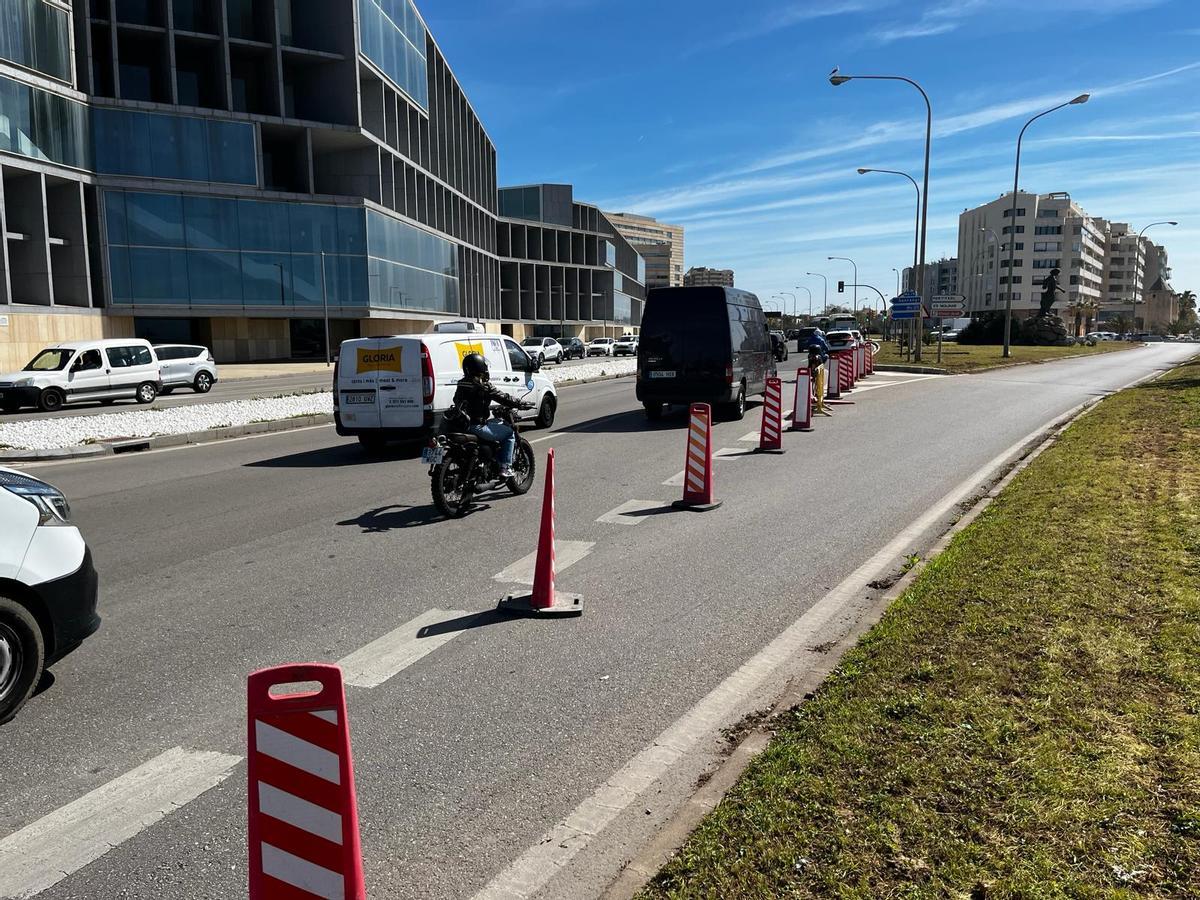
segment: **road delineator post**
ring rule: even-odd
[[[847,375],[849,362],[842,350],[829,353],[828,365],[829,369],[828,388],[825,400],[826,405],[853,405],[854,401],[842,398],[842,392],[848,390]]]
[[[702,512],[714,510],[722,504],[714,498],[712,446],[712,412],[709,404],[699,403],[691,405],[689,415],[689,424],[685,466],[683,498],[671,504],[674,508]]]
[[[249,900],[284,900],[288,898],[311,897],[366,900],[349,731],[342,673],[338,666],[323,664],[292,664],[261,670],[250,674],[247,680]],[[272,693],[272,688],[314,681],[320,689],[279,696]]]
[[[812,378],[810,370],[806,367],[800,367],[797,372],[795,399],[790,431],[813,432],[812,422],[813,412],[813,399]]]
[[[536,617],[577,616],[582,614],[582,596],[558,591],[556,581],[556,546],[555,457],[554,449],[550,449],[547,456],[544,496],[532,591],[527,594],[510,594],[500,601],[498,610],[506,613]]]
[[[777,377],[766,378],[764,396],[763,413],[760,434],[760,442],[755,452],[762,453],[782,454],[786,452],[782,446],[783,423],[782,396],[782,380]]]

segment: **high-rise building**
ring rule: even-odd
[[[704,287],[708,286],[729,287],[734,287],[734,271],[730,269],[713,269],[705,267],[692,267],[685,274],[683,284],[687,287]]]
[[[1066,294],[1054,307],[1066,319],[1066,307],[1084,304],[1099,306],[1103,293],[1107,237],[1104,220],[1094,220],[1065,193],[1033,194],[1022,191],[1017,193],[1015,217],[1011,193],[959,215],[959,292],[966,296],[968,310],[974,314],[1003,309],[1011,292],[1014,315],[1028,317],[1039,311],[1043,278],[1054,269],[1060,269],[1059,284]],[[1009,270],[1010,241],[1015,257]]]
[[[0,371],[24,364],[46,341],[124,335],[209,344],[221,361],[322,355],[326,306],[334,341],[357,335],[423,330],[436,319],[465,317],[516,329],[502,307],[497,237],[496,149],[411,0],[222,0],[75,0],[2,0],[0,61],[0,316]]]
[[[683,285],[685,226],[662,223],[651,217],[625,213],[604,213],[606,217],[646,260],[647,276],[647,288]]]
[[[1147,285],[1145,269],[1148,249],[1152,245],[1144,238],[1139,238],[1127,223],[1112,222],[1107,224],[1107,236],[1108,252],[1105,259],[1103,296],[1100,301],[1099,320],[1107,320],[1119,314],[1128,316],[1133,320],[1140,318],[1138,306],[1143,300]]]
[[[532,323],[531,334],[560,337],[577,336],[585,338],[619,335],[640,325],[645,296],[646,269],[643,259],[597,207],[575,201],[571,185],[542,184],[499,189],[498,253],[500,257],[501,314],[504,319]]]
[[[932,297],[958,294],[960,290],[959,285],[959,264],[957,258],[943,258],[926,263],[924,282],[920,295],[927,300]],[[912,280],[912,267],[905,267],[902,275],[904,284],[910,284]]]

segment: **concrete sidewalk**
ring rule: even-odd
[[[273,362],[228,364],[218,363],[219,378],[223,381],[229,381],[282,376],[332,373],[333,365],[327,366],[322,360],[312,362]]]

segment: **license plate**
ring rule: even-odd
[[[343,394],[344,402],[348,405],[365,405],[375,403],[375,391],[363,391],[361,392],[347,392]]]
[[[665,370],[663,371],[651,371],[649,374],[650,378],[654,379],[661,378],[675,378],[677,373],[673,370]]]
[[[436,448],[427,447],[423,449],[421,459],[423,464],[428,465],[440,465],[444,460],[446,452],[445,448],[438,447]]]

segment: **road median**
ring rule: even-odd
[[[1032,462],[933,560],[807,702],[767,723],[772,742],[644,892],[643,897],[1109,896],[1200,897],[1200,587],[1200,364],[1194,363],[1101,402]]]

